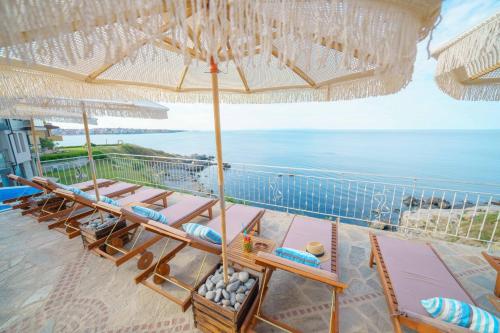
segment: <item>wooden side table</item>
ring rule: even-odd
[[[487,297],[492,304],[496,309],[498,311],[500,311],[500,261],[500,257],[498,257],[490,255],[486,252],[482,252],[483,256],[486,260],[497,273],[495,288],[494,292],[494,296],[492,295],[487,296]]]
[[[228,252],[228,260],[243,267],[246,267],[257,272],[263,272],[265,269],[261,266],[256,264],[255,261],[258,252],[272,253],[276,247],[276,243],[274,241],[260,237],[252,236],[252,252],[244,252],[243,247],[243,234],[239,234],[235,240],[229,245]]]

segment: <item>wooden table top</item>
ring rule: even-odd
[[[231,261],[256,271],[262,271],[265,269],[261,266],[256,264],[255,261],[258,252],[272,253],[276,247],[276,243],[271,240],[256,236],[252,236],[252,252],[245,252],[243,249],[243,234],[239,234],[233,242],[229,245],[228,252],[228,257],[229,261]]]
[[[498,272],[500,271],[500,257],[498,257],[491,255],[486,252],[483,251],[482,254],[483,256],[491,266],[494,269]]]

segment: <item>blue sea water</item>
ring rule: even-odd
[[[223,131],[223,154],[225,162],[234,163],[246,163],[293,167],[321,169],[402,176],[442,178],[477,182],[500,183],[500,130],[343,130],[253,130],[249,131]],[[92,135],[92,142],[99,144],[122,141],[168,152],[186,155],[193,153],[215,155],[215,145],[213,132],[205,131],[187,131],[177,133],[159,134]],[[62,145],[79,145],[85,143],[84,136],[65,136]]]

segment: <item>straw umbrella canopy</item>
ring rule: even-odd
[[[159,1],[83,0],[78,2],[42,0],[0,1],[0,56],[10,60],[6,65],[21,67],[16,74],[19,81],[30,81],[30,70],[39,70],[47,74],[42,80],[31,81],[39,94],[46,92],[50,97],[89,98],[96,97],[120,99],[130,98],[129,84],[140,85],[143,98],[167,102],[212,102],[210,80],[205,79],[212,59],[224,74],[219,77],[219,95],[222,103],[264,103],[310,101],[326,101],[383,95],[397,92],[408,84],[412,75],[417,43],[427,36],[440,12],[441,0],[321,0],[305,1],[263,0]],[[84,82],[120,85],[122,97],[109,89],[98,91],[85,88]]]
[[[81,116],[65,113],[67,112],[53,111],[49,114],[44,110],[32,107],[31,108],[25,105],[19,104],[17,98],[16,100],[6,101],[0,101],[0,117],[7,118],[11,118],[29,120],[30,122],[31,131],[36,158],[36,164],[39,176],[43,176],[43,170],[41,164],[40,156],[37,141],[37,136],[34,121],[36,119],[47,121],[51,121],[73,123],[78,123],[82,121]],[[88,122],[91,124],[97,125],[97,119],[91,117]]]
[[[432,56],[437,60],[435,79],[440,89],[445,93],[458,100],[477,100],[500,101],[500,11],[477,26],[445,44],[433,52]]]
[[[97,199],[99,200],[99,193],[97,183],[95,164],[93,160],[89,129],[89,115],[92,117],[100,116],[135,117],[157,119],[167,119],[167,114],[168,108],[159,104],[147,101],[129,102],[98,100],[79,100],[59,98],[35,97],[13,99],[11,98],[0,98],[0,109],[5,110],[3,114],[19,118],[36,118],[51,119],[57,121],[78,118],[83,121],[85,132],[88,156]]]
[[[64,96],[70,98],[96,98],[125,99],[139,96],[151,100],[167,102],[213,103],[222,229],[222,255],[225,282],[227,278],[225,211],[219,103],[268,103],[351,99],[395,93],[407,85],[411,79],[416,53],[416,44],[425,38],[433,28],[441,8],[441,0],[359,0],[355,1],[333,0],[294,1],[276,0],[226,0],[196,1],[152,0],[141,2],[110,0],[84,0],[76,3],[66,2],[20,0],[0,3],[0,56],[7,60],[0,67],[0,84],[4,83],[0,94],[15,96],[21,92],[26,95]]]

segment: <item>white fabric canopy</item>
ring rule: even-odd
[[[78,118],[81,120],[83,110],[92,116],[104,116],[127,117],[162,119],[168,119],[168,108],[159,104],[147,101],[126,102],[102,100],[84,100],[57,98],[38,97],[36,98],[0,98],[0,115],[21,118],[30,118],[45,119],[52,118],[53,121],[63,121],[55,118]]]
[[[219,88],[221,101],[228,103],[262,103],[308,101],[324,101],[359,98],[395,93],[407,85],[411,79],[416,53],[416,44],[427,36],[440,12],[441,0],[310,0],[266,0],[158,1],[83,0],[79,1],[19,0],[0,2],[0,54],[6,61],[0,70],[15,70],[17,83],[6,88],[18,94],[20,87],[32,89],[25,95],[45,94],[50,97],[87,98],[141,98],[169,102],[211,102],[209,64],[211,56],[220,69]],[[106,84],[105,88],[89,88],[94,83]],[[1,80],[6,80],[7,74],[2,74]]]
[[[496,101],[500,100],[500,11],[487,20],[465,33],[434,51],[432,55],[437,61],[435,79],[440,89],[447,94],[456,99],[465,100],[489,100]]]

